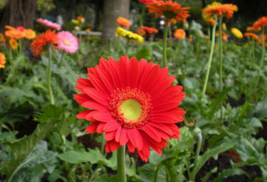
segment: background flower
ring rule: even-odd
[[[5,68],[6,60],[5,55],[2,53],[0,53],[0,68]]]
[[[174,34],[174,37],[178,39],[184,39],[186,35],[185,31],[182,29],[177,29]]]
[[[62,31],[57,34],[58,40],[58,47],[63,50],[69,53],[75,53],[78,49],[79,48],[78,39],[71,33],[67,31]]]
[[[118,17],[117,20],[117,22],[120,26],[125,27],[130,27],[132,23],[127,19],[122,17]]]
[[[54,23],[48,20],[40,18],[39,19],[38,17],[37,22],[47,27],[55,29],[59,31],[60,29],[61,31],[61,25],[56,23]]]

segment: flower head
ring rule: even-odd
[[[158,30],[155,28],[143,26],[142,28],[145,32],[149,34],[158,33]]]
[[[229,36],[223,31],[221,31],[222,36],[222,40],[226,42],[227,40],[228,42],[228,38]],[[216,34],[214,35],[219,36],[219,31],[216,31]]]
[[[117,22],[120,26],[125,27],[130,27],[132,23],[127,19],[122,17],[118,17],[117,20]]]
[[[4,70],[6,62],[6,58],[4,54],[2,53],[0,53],[0,68],[3,68]]]
[[[30,40],[35,38],[36,36],[35,30],[34,32],[32,29],[25,29],[23,32],[23,33],[25,37],[25,38],[30,39]]]
[[[251,27],[247,27],[247,31],[250,32],[257,32],[261,31],[261,27],[258,27],[256,28],[252,26]]]
[[[259,38],[256,34],[249,32],[248,32],[244,33],[245,38],[246,37],[250,37],[255,40],[258,40]]]
[[[55,31],[47,30],[47,31],[43,33],[36,37],[36,38],[31,44],[31,46],[33,53],[34,56],[38,56],[40,52],[44,51],[44,47],[51,44],[52,45],[56,45],[58,43],[58,39],[57,35]]]
[[[155,1],[150,4],[147,5],[147,6],[149,13],[149,14],[154,13],[156,13],[155,17],[157,18],[163,15],[164,17],[165,15],[165,19],[171,20],[173,22],[181,22],[179,21],[185,22],[187,17],[191,16],[188,13],[189,7],[181,7],[181,5],[176,2],[172,2],[171,0],[167,1],[158,0],[160,1]]]
[[[79,16],[76,18],[79,22],[84,23],[85,22],[85,18],[81,16]]]
[[[185,111],[178,107],[186,94],[182,90],[183,86],[171,86],[174,80],[174,76],[168,76],[168,68],[162,68],[161,70],[159,65],[155,65],[151,62],[149,63],[145,60],[141,58],[140,62],[135,58],[130,59],[126,56],[121,58],[118,62],[110,57],[108,61],[103,58],[100,59],[100,64],[94,68],[88,68],[88,79],[81,78],[77,80],[77,84],[76,88],[83,93],[75,95],[75,100],[84,107],[91,110],[86,110],[75,116],[79,119],[85,119],[93,123],[84,130],[88,133],[105,133],[105,139],[107,142],[105,148],[107,152],[115,151],[118,147],[126,144],[130,152],[137,150],[142,160],[147,161],[150,154],[150,148],[154,149],[157,153],[162,154],[162,148],[167,146],[166,142],[171,138],[179,138],[180,133],[179,129],[175,123],[182,122]]]
[[[256,21],[253,23],[253,27],[254,29],[258,29],[264,27],[266,27],[267,25],[267,17],[262,17],[260,18]]]
[[[74,19],[70,21],[72,22],[72,23],[76,25],[79,25],[79,21]]]
[[[227,29],[227,27],[225,23],[223,23],[222,26],[222,30],[226,31]]]
[[[20,26],[16,27],[17,30],[22,32],[26,29],[22,26]]]
[[[18,49],[18,43],[16,39],[12,38],[10,39],[9,40],[9,44],[11,48],[11,49],[16,50]]]
[[[232,18],[234,12],[238,10],[238,7],[236,5],[230,4],[222,4],[218,2],[213,2],[212,4],[208,5],[207,6],[207,7],[203,9],[203,14],[213,16],[211,15],[216,15],[217,17],[219,16],[223,16],[227,18]]]
[[[37,18],[37,22],[49,28],[52,28],[58,30],[58,31],[61,30],[61,25],[56,23],[54,23],[50,21],[45,19],[39,18],[38,20]]]
[[[185,31],[182,29],[177,29],[174,34],[174,37],[178,39],[184,39],[186,35]]]
[[[75,53],[78,49],[79,48],[78,39],[71,33],[67,31],[61,31],[63,32],[59,32],[57,36],[58,38],[58,47],[65,51],[69,53]]]
[[[21,31],[17,29],[13,28],[14,29],[9,29],[5,31],[5,36],[11,38],[20,39],[24,37],[23,31]]]
[[[232,28],[231,31],[231,32],[236,38],[241,39],[243,38],[243,35],[241,31],[236,28]]]
[[[141,43],[144,41],[144,38],[141,36],[137,34],[130,31],[124,29],[120,27],[117,27],[116,32],[116,34],[114,35],[118,36],[119,36],[119,35],[123,37],[128,41],[132,42]]]
[[[144,4],[149,4],[157,0],[140,0],[138,1]]]

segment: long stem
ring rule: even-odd
[[[264,26],[262,29],[261,38],[262,52],[261,60],[260,62],[260,66],[257,77],[256,76],[255,87],[255,93],[256,91],[258,84],[260,76],[262,72],[264,60],[265,51],[264,40]]]
[[[167,54],[166,49],[167,45],[167,41],[168,27],[169,20],[167,19],[166,18],[164,31],[163,38],[163,67],[167,67]]]
[[[124,146],[120,146],[117,151],[117,164],[118,178],[118,182],[125,182],[127,181],[126,178],[125,161],[125,147],[126,149],[125,144]]]
[[[49,61],[47,67],[47,79],[48,89],[50,97],[50,102],[53,106],[54,104],[54,100],[51,84],[51,74],[52,58],[52,53],[51,46],[49,46]]]
[[[140,21],[140,29],[141,29],[143,25],[143,21],[145,10],[145,4],[143,4],[141,12]]]
[[[215,40],[216,24],[213,25],[212,34],[212,41],[211,45],[209,58],[207,72],[206,71],[206,76],[203,89],[202,93],[205,94],[206,90],[209,77],[211,66],[213,56],[215,41]]]
[[[60,58],[59,66],[61,67],[62,63],[62,62],[64,55],[65,52],[63,50]]]
[[[202,145],[202,136],[201,132],[200,132],[197,137],[198,138],[197,147],[197,148],[194,161],[194,168],[195,168],[198,161],[199,156],[201,147]],[[190,176],[190,181],[195,181],[195,176]]]
[[[21,55],[22,53],[22,43],[20,38],[19,40],[19,51]]]
[[[222,31],[221,33],[222,29],[222,16],[220,16],[219,19],[219,43],[220,55],[219,53],[220,57],[220,75],[219,86],[219,90],[222,91],[223,87],[222,80],[223,80],[222,76],[223,78],[223,56],[222,41]]]

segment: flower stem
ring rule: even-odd
[[[20,38],[19,41],[19,53],[22,54],[22,43]]]
[[[223,48],[222,43],[222,31],[221,33],[222,29],[222,16],[220,16],[219,19],[219,45],[220,55],[219,53],[220,57],[219,56],[220,60],[220,75],[219,86],[219,90],[221,91],[223,90],[223,86],[222,82],[223,78],[222,79],[223,75],[223,51],[222,46]]]
[[[145,7],[146,7],[144,3],[141,10],[140,23],[140,30],[142,28],[143,24],[143,20],[145,11]]]
[[[129,39],[127,39],[126,52],[126,56],[128,53],[129,43]]]
[[[126,149],[125,144],[124,146],[120,146],[117,151],[117,164],[118,182],[125,182],[127,181],[126,178],[125,161],[125,147]]]
[[[197,148],[194,161],[194,168],[195,168],[198,161],[199,156],[201,147],[202,145],[202,136],[201,131],[197,136],[198,141],[197,142]],[[190,176],[190,181],[195,181],[195,176]]]
[[[54,104],[54,100],[51,84],[51,74],[52,58],[52,52],[51,47],[50,45],[48,49],[49,51],[49,60],[47,68],[47,79],[48,89],[50,97],[50,102],[53,106]]]
[[[212,34],[212,41],[210,49],[210,53],[209,57],[208,66],[206,74],[206,76],[203,89],[202,93],[205,94],[206,90],[209,77],[211,66],[213,56],[215,41],[215,40],[216,24],[213,25]]]
[[[166,18],[165,25],[163,36],[163,67],[167,67],[167,54],[166,50],[167,46],[167,41],[168,27],[169,20],[167,19]]]
[[[60,58],[59,64],[60,68],[62,66],[62,62],[64,55],[65,52],[63,50]]]

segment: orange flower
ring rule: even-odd
[[[7,42],[6,41],[6,40],[3,34],[0,33],[0,44],[3,43]]]
[[[206,34],[205,39],[209,40],[211,38],[207,35]]]
[[[174,37],[178,39],[184,39],[186,35],[185,31],[182,29],[177,29],[174,34]]]
[[[82,23],[86,22],[85,21],[85,18],[81,16],[78,16],[76,19]]]
[[[131,22],[127,19],[122,17],[118,17],[117,20],[117,22],[120,26],[125,27],[130,27],[131,26]]]
[[[9,37],[10,38],[20,39],[24,37],[23,32],[19,31],[21,30],[14,29],[10,29],[5,32],[5,36]]]
[[[147,33],[149,34],[158,33],[158,30],[155,28],[143,26],[142,29],[143,30]]]
[[[157,18],[163,15],[164,15],[166,19],[170,20],[173,22],[181,22],[179,21],[185,22],[187,17],[191,16],[188,13],[189,7],[181,7],[181,5],[176,2],[172,2],[171,0],[167,1],[163,1],[159,0],[161,1],[155,1],[150,4],[149,3],[146,7],[148,8],[149,14],[154,13],[156,13],[155,17]]]
[[[16,50],[17,50],[18,46],[18,43],[16,39],[12,38],[9,40],[9,44],[11,48],[11,49]]]
[[[266,41],[266,35],[261,36],[263,35],[259,35],[258,38],[258,43],[260,46],[262,42],[262,38],[264,42]],[[265,43],[265,44],[266,44],[267,43]]]
[[[4,68],[3,69],[5,68],[6,60],[5,55],[2,53],[0,53],[0,68]]]
[[[247,27],[247,31],[250,32],[257,32],[261,31],[261,27],[255,28],[253,26],[251,27]]]
[[[25,38],[30,39],[34,39],[36,36],[35,30],[34,32],[32,29],[25,29],[23,32],[23,33],[25,37]]]
[[[8,30],[16,29],[14,27],[7,25],[4,27]]]
[[[256,34],[248,32],[243,34],[245,35],[243,36],[248,37],[250,37],[255,40],[259,40],[257,39],[259,38]]]
[[[266,27],[267,25],[267,17],[262,17],[253,23],[253,27],[256,29],[263,27]]]
[[[139,27],[137,31],[137,35],[138,34],[142,36],[145,36],[146,35],[146,31],[142,28]]]
[[[227,41],[229,36],[223,31],[221,31],[222,35],[222,40],[226,42]],[[216,34],[214,35],[219,36],[219,31],[216,31]]]
[[[89,28],[88,28],[84,31],[89,32],[92,30]]]
[[[217,2],[213,2],[213,3],[209,5],[205,8],[203,10],[203,14],[206,15],[216,15],[217,17],[219,16],[223,16],[227,18],[232,18],[234,11],[237,11],[238,9],[239,8],[235,5],[231,4],[222,4]]]
[[[36,38],[31,44],[32,49],[33,53],[34,56],[38,56],[39,53],[43,51],[44,51],[44,46],[48,45],[50,44],[55,45],[59,42],[58,41],[57,35],[55,31],[47,30],[47,31],[36,37]]]

